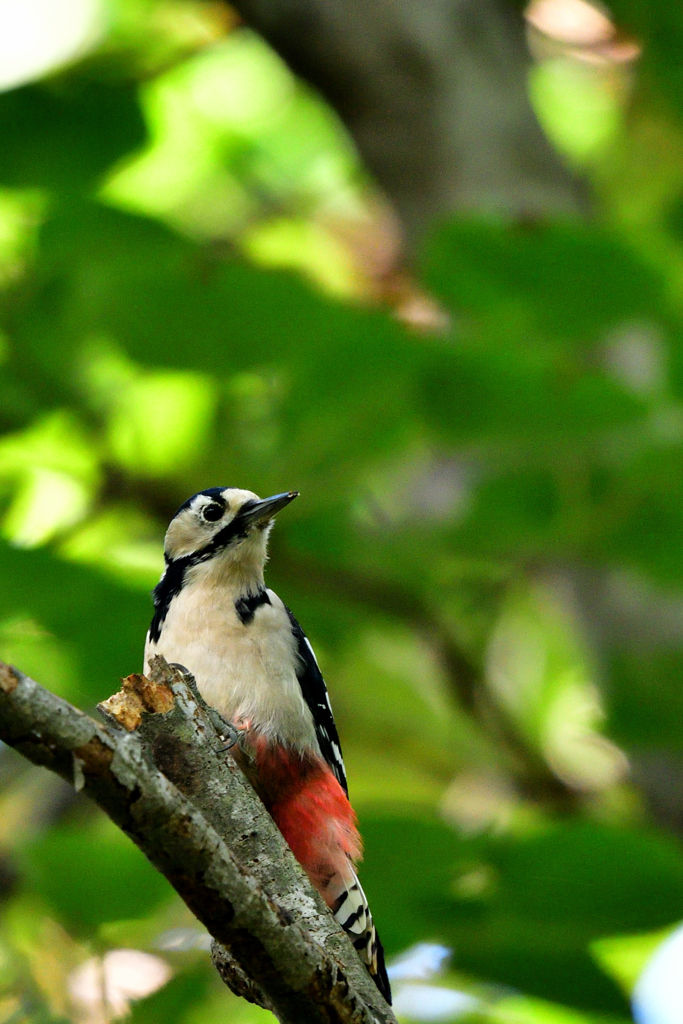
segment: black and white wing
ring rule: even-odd
[[[292,630],[297,646],[299,661],[297,676],[306,703],[311,712],[321,753],[344,790],[348,794],[348,787],[339,738],[332,711],[326,686],[310,643],[291,611],[287,608]]]

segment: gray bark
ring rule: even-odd
[[[191,679],[157,659],[153,681],[135,675],[124,681],[124,690],[102,706],[108,723],[103,727],[17,670],[0,663],[0,738],[32,761],[59,774],[93,799],[159,869],[215,939],[214,960],[224,980],[236,992],[271,1009],[283,1023],[387,1024],[396,1021],[350,943],[308,881],[267,812],[230,755],[220,749],[221,720],[201,700]]]
[[[518,218],[536,218],[559,213],[577,213],[585,207],[582,190],[556,156],[534,116],[525,87],[528,58],[521,12],[503,0],[231,0],[233,8],[277,50],[292,69],[319,90],[337,111],[352,136],[365,163],[397,211],[412,243],[432,220],[460,210],[496,211]]]

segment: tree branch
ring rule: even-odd
[[[220,751],[220,718],[202,702],[191,678],[157,658],[152,681],[136,675],[124,680],[124,689],[102,706],[108,722],[104,727],[15,669],[0,663],[0,738],[36,764],[49,768],[86,793],[132,839],[214,937],[214,960],[224,980],[234,991],[271,1009],[285,1024],[396,1024],[394,1018],[347,938],[308,881],[273,822],[233,759]]]

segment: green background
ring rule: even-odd
[[[210,485],[240,486],[264,495],[296,488],[302,495],[276,522],[267,577],[311,636],[330,687],[366,848],[361,877],[390,958],[419,942],[444,943],[454,954],[438,983],[475,993],[485,1016],[525,1024],[628,1018],[628,991],[658,933],[683,920],[682,788],[683,740],[683,101],[680,67],[683,21],[672,5],[615,2],[612,13],[642,41],[643,56],[629,74],[562,57],[534,64],[529,85],[539,118],[564,159],[589,182],[594,209],[590,218],[521,223],[488,215],[461,215],[433,225],[415,257],[413,287],[429,300],[430,321],[419,329],[379,296],[338,220],[382,231],[372,212],[376,191],[335,115],[249,30],[219,18],[210,4],[111,3],[108,25],[96,48],[69,68],[0,95],[0,655],[87,711],[139,667],[166,523],[185,497]],[[165,935],[182,928],[186,946],[202,942],[189,913],[126,838],[65,786],[3,748],[0,754],[0,1021],[99,1020],[77,1009],[69,984],[81,964],[120,948],[142,950],[170,964],[172,980],[132,1008],[135,1022],[265,1021],[269,1015],[240,1001],[219,984],[202,949],[168,950]]]

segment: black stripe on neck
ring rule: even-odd
[[[243,516],[255,502],[250,500],[243,505],[240,511],[230,523],[218,532],[206,546],[191,554],[171,560],[166,557],[166,570],[153,592],[155,611],[150,627],[149,635],[152,642],[158,642],[171,601],[183,589],[186,573],[193,566],[207,561],[234,542],[245,539],[248,534],[250,527]],[[267,596],[258,603],[265,603]],[[253,618],[253,611],[249,620]]]
[[[162,578],[153,591],[153,598],[155,610],[150,626],[149,635],[151,641],[157,643],[160,638],[162,625],[166,618],[171,601],[182,589],[186,570],[189,563],[188,557],[168,562]]]
[[[267,591],[262,588],[254,595],[249,595],[239,598],[234,602],[237,615],[240,620],[244,625],[248,625],[253,621],[256,609],[262,605],[271,603]]]

